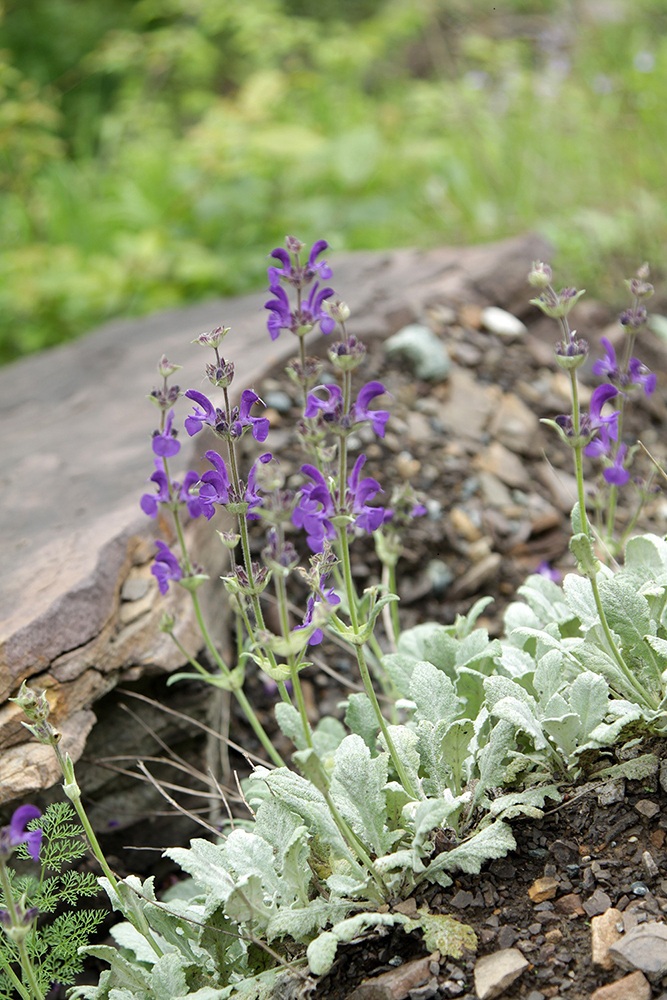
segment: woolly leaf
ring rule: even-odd
[[[361,736],[373,755],[377,752],[377,742],[378,724],[375,712],[368,696],[362,692],[352,694],[348,697],[345,715],[345,722],[351,732]]]
[[[461,871],[472,874],[478,874],[483,864],[487,861],[503,857],[517,846],[510,827],[502,821],[497,820],[487,826],[482,828],[471,837],[449,851],[443,853],[433,860],[427,869],[425,877],[430,881],[434,880],[433,876],[440,870],[451,872]]]
[[[442,719],[452,719],[458,714],[459,703],[453,683],[447,675],[432,664],[426,661],[420,661],[415,664],[412,674],[410,685],[409,696],[414,702],[416,706],[416,718],[429,720],[435,723]]]
[[[386,810],[384,787],[387,782],[387,755],[383,754],[372,759],[368,748],[360,736],[350,735],[344,739],[336,751],[330,789],[332,797],[344,817],[350,824],[355,832],[374,854],[380,856],[391,847],[392,838],[385,826]]]

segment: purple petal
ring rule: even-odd
[[[35,806],[30,804],[26,804],[17,808],[12,815],[9,826],[10,838],[12,842],[18,844],[24,840],[27,832],[26,829],[28,822],[41,816],[41,810]]]

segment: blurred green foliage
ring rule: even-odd
[[[593,289],[647,258],[658,266],[667,228],[662,151],[666,145],[667,15],[660,0],[629,0],[595,6],[573,0],[326,0],[256,0],[244,5],[214,0],[5,0],[0,27],[0,360],[68,339],[115,315],[143,313],[208,296],[241,292],[261,283],[266,251],[291,232],[308,241],[323,236],[337,249],[477,242],[537,227],[555,242],[560,272]]]

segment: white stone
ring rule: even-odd
[[[494,306],[490,306],[482,310],[481,317],[481,321],[483,328],[490,332],[509,340],[517,339],[523,336],[527,333],[527,328],[524,323],[512,314],[500,308]]]
[[[508,948],[480,958],[475,965],[474,973],[475,989],[479,1000],[491,1000],[502,995],[523,972],[530,965],[523,954],[516,948]]]

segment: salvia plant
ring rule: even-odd
[[[158,899],[153,879],[115,878],[85,816],[71,760],[61,753],[45,699],[24,687],[18,697],[34,735],[53,747],[63,768],[64,788],[104,874],[100,880],[115,910],[125,918],[111,930],[117,946],[91,945],[81,950],[109,963],[96,986],[74,988],[71,998],[218,1000],[228,997],[298,996],[303,979],[330,971],[340,944],[369,929],[391,925],[422,932],[426,945],[454,958],[477,946],[473,929],[422,906],[409,917],[395,904],[434,883],[446,889],[457,872],[478,873],[484,863],[513,849],[512,819],[537,816],[580,776],[650,775],[659,765],[652,753],[642,753],[638,736],[667,731],[667,540],[655,534],[617,536],[618,492],[632,486],[641,502],[655,486],[632,475],[638,447],[626,440],[624,417],[635,393],[653,393],[657,379],[635,355],[651,290],[645,265],[629,283],[633,303],[621,318],[625,344],[619,354],[607,339],[591,373],[601,380],[583,409],[578,378],[590,346],[570,328],[568,316],[583,291],[554,289],[549,266],[533,263],[528,279],[539,295],[532,301],[561,328],[554,356],[571,380],[571,411],[546,421],[572,451],[578,498],[572,513],[571,550],[577,567],[560,584],[541,572],[529,577],[505,613],[502,637],[492,639],[478,621],[489,601],[481,600],[452,623],[426,623],[401,632],[396,578],[403,529],[427,508],[407,487],[382,506],[382,483],[366,473],[358,429],[383,438],[389,416],[382,382],[357,383],[365,346],[348,331],[349,308],[335,293],[322,239],[309,249],[292,237],[270,255],[267,334],[273,339],[288,333],[297,337],[298,354],[287,368],[303,404],[298,429],[305,457],[297,484],[286,480],[268,445],[270,426],[252,389],[233,395],[234,364],[220,352],[229,330],[221,326],[195,340],[209,354],[204,370],[210,389],[181,389],[171,381],[179,368],[163,356],[158,365],[160,384],[150,395],[160,415],[152,440],[154,469],[140,505],[147,516],[169,515],[172,536],[157,542],[152,572],[162,595],[175,586],[187,590],[201,632],[203,656],[183,654],[191,668],[171,679],[196,676],[234,696],[266,757],[242,782],[244,810],[210,835],[166,852],[188,877]],[[37,857],[36,812],[19,812],[0,838],[7,937],[1,968],[22,997],[43,984],[39,948],[50,946],[33,909],[46,912],[43,897],[10,875],[7,863],[16,849]],[[221,522],[217,537],[230,556],[222,581],[235,621],[238,648],[232,661],[217,649],[200,600],[200,588],[211,585],[187,548],[186,519]],[[340,714],[311,725],[300,680],[313,648],[329,638],[348,648],[361,682],[341,706]],[[294,747],[286,760],[280,755],[244,689],[248,670],[259,670],[276,691],[275,722]],[[352,572],[350,549],[362,535],[374,536],[382,581],[360,593]],[[205,471],[177,468],[181,447],[176,408],[189,406],[182,425],[189,438],[204,432],[217,444],[204,452]],[[314,331],[329,337],[329,370],[306,353],[305,338]],[[588,499],[583,468],[590,459],[601,476],[594,505]],[[611,764],[603,751],[621,742],[631,748],[621,764]],[[252,559],[251,530],[265,532],[260,561]],[[179,644],[174,620],[165,617],[163,628]],[[48,813],[40,820],[43,837],[52,829]],[[267,623],[268,598],[277,611]]]

